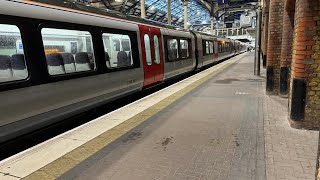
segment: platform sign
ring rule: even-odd
[[[222,5],[229,4],[229,0],[217,0],[218,4],[218,5]]]

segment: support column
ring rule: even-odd
[[[167,12],[168,18],[168,24],[171,25],[171,0],[167,0],[168,14]]]
[[[210,31],[211,29],[211,34],[213,34],[214,28],[214,17],[211,17],[211,26]]]
[[[269,19],[268,45],[267,54],[267,79],[266,90],[268,94],[278,94],[279,92],[279,85],[280,71],[281,49],[282,40],[283,18],[283,4],[284,4],[283,0],[270,0]]]
[[[262,11],[260,7],[257,10],[257,23],[256,30],[257,28],[256,39],[256,45],[255,60],[254,75],[260,76],[260,69],[261,53],[261,31],[262,15]]]
[[[183,2],[184,10],[184,29],[187,29],[188,27],[188,0],[184,0]]]
[[[285,0],[284,6],[283,23],[282,45],[281,52],[280,74],[280,95],[283,97],[287,97],[288,95],[290,75],[290,69],[292,58],[292,54],[293,36],[294,38],[293,30],[294,26],[295,6],[295,0]]]
[[[145,4],[145,0],[140,0],[141,14],[141,18],[145,18],[146,17]]]
[[[293,120],[304,120],[300,121],[305,128],[312,129],[319,127],[320,111],[320,30],[320,0],[296,0],[296,7],[294,33],[295,34],[293,46],[293,56],[291,70],[291,82],[292,80],[289,102],[290,118]]]
[[[263,63],[263,67],[266,68],[267,54],[268,38],[268,34],[269,18],[269,4],[270,4],[269,0],[265,0],[267,1],[264,1],[263,14],[263,25],[262,42],[262,55]]]
[[[214,15],[215,17],[214,9],[214,5],[213,0],[211,0],[211,14],[210,12],[211,16],[211,19],[210,17],[211,21],[211,26],[210,31],[211,29],[211,34],[213,34],[214,30]]]

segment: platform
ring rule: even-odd
[[[293,179],[314,179],[316,159],[318,132],[294,129],[290,127],[285,109],[287,104],[281,98],[265,96],[265,76],[258,77],[253,75],[254,53],[245,53],[225,61],[149,96],[81,126],[0,162],[0,179],[109,179],[115,180],[186,179]]]

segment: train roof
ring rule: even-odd
[[[189,32],[189,30],[186,30],[180,27],[175,26],[162,23],[155,21],[150,20],[130,15],[126,15],[117,11],[106,9],[101,9],[89,6],[87,6],[81,3],[75,2],[51,0],[27,0],[25,1],[33,2],[50,5],[55,6],[59,8],[64,8],[71,9],[79,11],[87,12],[88,13],[92,13],[109,17],[111,17],[123,20],[128,20],[134,22],[141,23],[149,25],[156,26],[169,29],[182,31]],[[213,35],[197,31],[192,30],[192,32],[214,37],[218,37]],[[218,38],[222,38],[224,37],[220,37]]]
[[[177,30],[176,26],[169,25],[155,21],[150,20],[137,17],[130,15],[126,15],[117,11],[106,9],[101,9],[89,6],[87,6],[81,3],[75,2],[64,1],[50,0],[29,0],[27,1],[34,2],[56,6],[59,8],[64,8],[76,10],[95,14],[102,15],[119,19],[123,20],[127,20],[131,21],[150,25],[157,26],[169,29]],[[179,30],[185,31],[187,30],[180,29],[179,27]]]

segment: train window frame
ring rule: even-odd
[[[218,41],[218,45],[219,53],[223,53],[222,41]]]
[[[104,67],[106,67],[107,68],[107,72],[111,72],[120,71],[137,68],[140,68],[140,51],[138,46],[131,46],[131,48],[132,54],[131,52],[132,59],[132,63],[134,63],[130,66],[126,66],[114,68],[108,68],[106,64],[104,61]],[[103,27],[97,27],[100,28],[99,38],[102,42],[103,44],[102,35],[104,33],[115,34],[119,34],[128,35],[130,39],[131,44],[138,44],[138,40],[140,37],[138,38],[137,32],[135,31],[130,31],[126,30],[109,28]],[[102,43],[102,50],[104,50],[104,46]],[[102,60],[105,61],[105,60],[106,59]]]
[[[190,50],[191,43],[191,39],[187,38],[179,38],[178,41],[178,50],[179,56],[178,60],[185,60],[191,58],[191,48]],[[181,41],[182,40],[187,41],[188,45],[187,51],[188,53],[187,52],[188,56],[186,57],[182,57],[181,44],[180,45]]]
[[[92,34],[93,29],[86,25],[73,24],[60,22],[55,23],[51,22],[47,22],[49,23],[41,23],[38,28],[38,31],[40,35],[41,41],[41,46],[42,52],[41,52],[45,61],[45,63],[47,66],[47,73],[50,78],[57,79],[57,80],[61,79],[61,80],[68,76],[77,78],[80,75],[86,76],[87,75],[92,74],[92,75],[97,73],[99,67],[97,57],[96,46],[97,46],[94,41],[95,37],[93,33]],[[94,69],[89,70],[85,71],[78,71],[70,73],[59,74],[51,75],[49,72],[49,70],[46,57],[44,43],[42,34],[42,30],[45,28],[57,29],[62,30],[81,31],[85,31],[89,33],[91,37],[92,55],[93,53],[94,63]]]
[[[215,45],[214,40],[210,40],[205,39],[201,40],[203,41],[203,56],[206,56],[215,54]],[[207,46],[206,45],[208,42],[208,47],[209,53],[206,52],[207,49],[206,48]],[[210,47],[210,43],[212,43],[212,52],[209,50],[211,50]]]
[[[192,42],[191,38],[175,36],[165,35],[162,37],[164,38],[165,58],[165,62],[171,62],[185,60],[189,59],[193,57],[192,52]],[[178,55],[179,57],[174,60],[169,60],[168,55],[169,55],[168,52],[168,40],[170,39],[175,39],[177,40],[178,48]],[[188,46],[189,56],[185,58],[181,58],[180,39],[181,40],[187,40],[188,42]]]
[[[21,84],[25,83],[30,80],[31,75],[30,71],[29,56],[28,58],[29,54],[27,50],[26,51],[28,44],[25,40],[24,33],[23,29],[24,29],[23,25],[17,22],[13,22],[9,20],[3,20],[1,17],[0,21],[0,25],[14,26],[18,29],[20,37],[20,40],[22,44],[22,48],[24,59],[25,71],[27,74],[27,76],[20,79],[13,79],[4,81],[0,81],[0,85],[9,85],[18,84],[16,83],[23,85]],[[11,75],[13,75],[12,69],[11,71]],[[16,54],[12,54],[11,56],[14,55]],[[19,53],[15,53],[17,54]]]
[[[137,65],[135,64],[137,64],[134,57],[135,57],[134,50],[135,49],[133,45],[132,47],[133,41],[133,39],[131,34],[126,32],[121,31],[103,30],[100,35],[102,42],[102,48],[105,54],[105,48],[103,36],[104,34],[108,34],[123,35],[128,36],[130,41],[129,41],[131,53],[131,65],[115,67],[108,66],[106,62],[105,55],[104,58],[105,66],[108,70],[109,71],[115,71],[125,69],[135,68]],[[122,45],[120,41],[121,47]]]
[[[205,40],[205,54],[208,55],[210,54],[210,45],[209,41]]]
[[[178,38],[177,38],[173,36],[164,36],[164,42],[165,52],[165,56],[166,62],[173,62],[178,60],[179,58],[180,57],[173,59],[174,60],[169,59],[169,56],[168,49],[169,51],[168,46],[168,41],[173,39],[177,41],[177,49],[178,47],[177,52],[179,57],[179,42]]]
[[[213,41],[209,41],[209,51],[211,55],[214,54],[214,42]],[[212,44],[212,48],[211,46]]]

